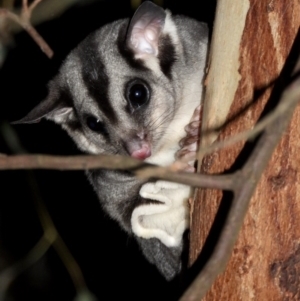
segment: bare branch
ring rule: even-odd
[[[22,4],[23,8],[24,9],[28,7],[28,0],[22,0]]]
[[[35,0],[28,8],[28,2],[27,0],[23,0],[22,3],[23,4],[22,9],[20,15],[18,15],[5,8],[0,8],[0,16],[10,19],[19,24],[28,33],[41,49],[48,57],[48,58],[52,58],[54,53],[53,52],[53,51],[50,47],[42,37],[31,24],[30,20],[32,13],[33,9],[43,0]]]
[[[78,264],[58,232],[42,200],[40,199],[39,194],[35,193],[39,190],[36,186],[36,182],[31,178],[30,183],[35,194],[34,201],[35,201],[39,219],[43,229],[44,233],[42,237],[39,241],[24,258],[6,269],[0,273],[0,299],[2,300],[8,287],[15,278],[43,257],[49,248],[53,246],[61,259],[71,278],[78,294],[88,291],[82,272]]]
[[[0,272],[0,299],[3,300],[6,291],[9,286],[13,280],[17,278],[20,274],[26,270],[44,256],[55,240],[57,236],[50,234],[48,230],[38,242],[30,251],[25,257],[24,259],[20,260],[16,263],[11,266]]]
[[[36,1],[32,2],[28,8],[28,9],[30,13],[31,14],[34,9],[42,0],[34,0]]]
[[[131,169],[139,166],[145,164],[142,162],[128,157],[108,155],[95,155],[87,156],[89,155],[71,156],[65,156],[33,155],[16,155],[10,156],[2,155],[0,158],[0,170],[17,169],[45,169],[68,170],[85,170],[99,168],[126,169]]]
[[[127,156],[103,155],[92,155],[68,156],[32,155],[17,155],[9,156],[2,154],[0,157],[0,170],[31,169],[43,169],[66,170],[80,170],[97,169],[101,168],[108,169],[131,170],[138,177],[142,179],[150,179],[148,178],[162,179],[189,185],[196,187],[215,188],[227,190],[234,188],[234,175],[204,175],[184,172],[180,172],[182,164],[180,162],[176,162],[170,166],[166,167],[155,166],[132,158]]]
[[[193,187],[206,188],[212,188],[226,190],[232,190],[235,186],[235,180],[238,176],[237,174],[227,175],[208,175],[174,171],[173,171],[172,165],[168,167],[145,167],[139,170],[135,171],[135,175],[140,178],[145,179],[153,178],[156,179],[160,179],[174,182],[189,185]]]

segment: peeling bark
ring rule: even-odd
[[[218,2],[215,30],[213,36],[211,53],[212,58],[207,79],[207,93],[205,102],[203,128],[204,133],[227,120],[228,123],[217,138],[221,140],[244,130],[253,128],[263,111],[273,90],[274,84],[281,72],[295,39],[300,23],[300,2],[296,0],[285,1],[275,0],[247,1],[236,0],[229,5],[227,1],[222,0]],[[225,272],[217,280],[206,296],[204,300],[292,300],[299,299],[300,275],[299,251],[300,245],[300,177],[299,173],[300,165],[300,107],[298,106],[289,129],[277,147],[251,201],[250,207],[230,261]],[[191,214],[190,263],[202,266],[211,252],[230,203],[230,196],[218,190],[198,190]],[[241,142],[235,145],[205,157],[201,168],[203,173],[213,174],[236,170],[243,161],[245,154],[251,147]],[[217,137],[207,134],[204,144],[210,143]],[[240,35],[232,30],[236,26],[242,26]],[[231,64],[222,64],[222,59]],[[240,14],[235,10],[239,8]]]

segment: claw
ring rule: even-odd
[[[201,105],[199,105],[195,110],[192,117],[190,122],[185,128],[185,130],[187,134],[185,137],[180,140],[179,144],[181,148],[180,149],[176,154],[176,158],[183,162],[187,163],[186,168],[185,166],[184,171],[189,172],[195,172],[194,163],[196,159],[196,152],[198,147],[198,143],[200,139],[201,114]]]

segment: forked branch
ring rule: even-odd
[[[36,30],[32,25],[30,21],[32,13],[34,9],[42,0],[37,0],[33,1],[29,6],[28,4],[28,0],[22,0],[22,9],[20,14],[17,14],[5,8],[0,8],[0,17],[6,18],[11,20],[19,24],[23,29],[27,31],[27,32],[37,44],[41,49],[48,57],[48,58],[52,58],[54,53],[53,52],[53,51],[47,43],[43,38]]]

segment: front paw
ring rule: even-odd
[[[140,191],[140,195],[145,199],[149,200],[148,202],[136,207],[133,211],[131,218],[131,224],[133,233],[139,237],[147,239],[156,238],[168,247],[176,247],[181,244],[183,232],[189,227],[189,216],[188,199],[190,195],[191,188],[185,185],[163,181],[156,181],[158,182],[144,184]]]
[[[190,122],[185,128],[187,135],[179,142],[180,148],[176,154],[176,159],[188,163],[184,171],[191,172],[195,172],[194,163],[196,159],[196,154],[198,146],[200,139],[200,133],[201,119],[202,107],[200,104],[195,110],[192,117]]]

